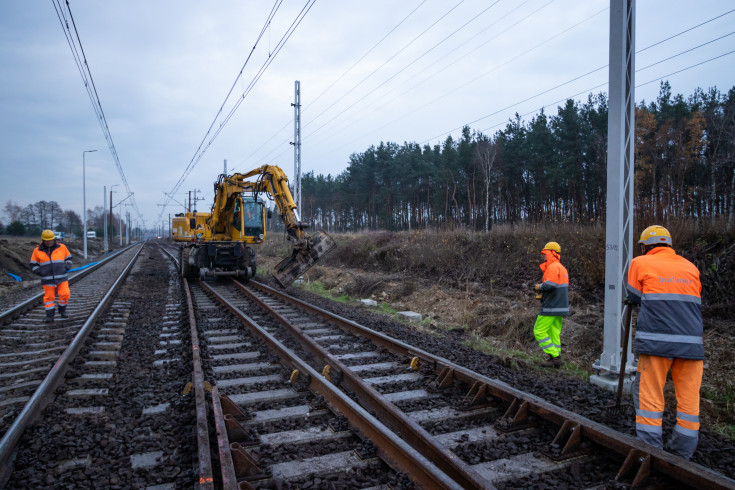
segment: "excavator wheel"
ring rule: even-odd
[[[180,262],[180,266],[181,276],[184,278],[191,279],[191,273],[192,275],[191,267],[189,263],[189,257],[191,248],[181,248]]]

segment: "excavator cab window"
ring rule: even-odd
[[[243,234],[249,236],[257,236],[263,233],[264,226],[264,222],[263,218],[264,214],[263,209],[263,203],[258,201],[243,200],[243,217],[244,227]]]
[[[241,211],[241,202],[239,198],[235,203],[233,217],[233,225],[239,232],[242,228]]]

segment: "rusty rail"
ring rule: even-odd
[[[199,476],[198,487],[207,490],[214,488],[212,463],[209,445],[209,437],[205,388],[205,382],[201,362],[199,342],[194,311],[194,307],[188,280],[183,277],[183,285],[186,295],[188,316],[192,348],[192,362],[193,366],[192,379],[192,384],[194,392],[197,423],[196,427]],[[160,245],[161,250],[171,258],[174,264],[178,265],[178,259],[167,249]],[[218,403],[213,406],[216,415]]]
[[[425,488],[450,489],[458,489],[463,488],[405,441],[400,438],[380,421],[321,376],[321,374],[301,359],[244,313],[205,282],[200,282],[201,287],[207,291],[225,306],[280,357],[283,363],[293,369],[298,369],[305,378],[309,380],[309,388],[322,396],[329,405],[346,417],[353,426],[376,445],[384,459],[406,473],[418,484]]]
[[[646,472],[655,470],[698,489],[735,489],[735,480],[695,463],[648,445],[633,437],[614,430],[580,415],[557,406],[534,395],[520,391],[500,381],[486,377],[443,358],[417,348],[300,300],[268,286],[251,280],[247,285],[256,287],[262,291],[280,298],[300,308],[367,338],[395,354],[410,358],[417,357],[432,366],[437,374],[437,384],[447,384],[457,380],[468,384],[471,388],[467,398],[478,399],[492,397],[511,404],[512,411],[507,414],[519,421],[530,412],[561,427],[559,438],[564,438],[562,434],[565,425],[578,426],[574,438],[583,437],[621,455],[625,460],[617,476],[621,478],[632,471],[636,472],[634,479],[641,479]]]
[[[379,418],[395,431],[400,432],[403,438],[465,489],[480,489],[489,487],[489,483],[454,453],[446,448],[417,423],[391,403],[386,401],[378,391],[366,383],[348,367],[293,325],[285,318],[251,292],[241,283],[233,283],[245,294],[268,312],[290,331],[299,343],[322,362],[335,368],[344,376],[342,381],[350,391],[354,392],[362,404],[375,411]]]

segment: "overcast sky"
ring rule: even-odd
[[[293,177],[294,81],[301,81],[302,171],[337,175],[347,167],[350,155],[382,142],[436,144],[465,125],[491,135],[518,111],[528,122],[542,106],[551,115],[564,98],[586,99],[588,92],[607,92],[609,0],[434,0],[374,1],[317,0],[282,46],[280,42],[308,1],[284,0],[260,37],[275,1],[126,1],[70,0],[71,10],[120,163],[136,205],[150,227],[164,211],[164,219],[183,208],[172,201],[165,211],[161,205],[190,165],[195,165],[174,197],[182,204],[189,189],[202,190],[201,211],[210,208],[213,183],[227,158],[229,171],[244,172],[265,163],[278,165]],[[86,155],[87,208],[103,205],[103,187],[123,182],[86,90],[52,1],[1,0],[0,11],[0,206],[11,200],[23,206],[41,200],[53,200],[82,214],[82,151],[96,149]],[[735,50],[735,11],[637,54],[636,101],[656,99],[660,78]],[[637,4],[636,49],[640,50],[735,9],[733,0],[639,0]],[[735,54],[728,55],[667,77],[674,92],[689,96],[697,87],[727,90],[735,85]],[[223,116],[240,104],[223,127],[217,118],[213,131],[206,135],[231,87],[233,93],[223,109]],[[253,88],[248,89],[270,56],[271,61]],[[125,197],[124,186],[115,187],[114,202]]]

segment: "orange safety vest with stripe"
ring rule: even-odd
[[[561,263],[557,254],[549,249],[542,252],[546,255],[546,261],[539,266],[543,272],[542,282],[539,286],[539,290],[542,294],[541,306],[539,314],[546,316],[569,316],[568,286],[568,273],[565,267]]]
[[[68,280],[66,272],[71,268],[72,262],[72,257],[66,246],[55,241],[51,247],[47,247],[42,243],[37,246],[34,250],[30,261],[30,265],[33,272],[41,276],[42,285],[57,285]]]
[[[648,251],[646,255],[632,259],[628,274],[627,292],[630,300],[642,306],[637,319],[634,352],[664,357],[700,360],[704,359],[703,335],[703,324],[701,312],[701,290],[700,275],[696,266],[678,254],[671,247],[657,247]]]

